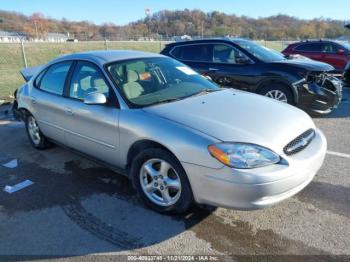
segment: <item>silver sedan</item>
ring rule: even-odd
[[[181,213],[188,209],[194,202],[238,209],[256,209],[270,206],[299,192],[311,181],[323,162],[326,151],[326,139],[307,114],[284,103],[246,92],[221,88],[184,65],[170,58],[155,54],[132,51],[96,51],[62,56],[43,66],[21,70],[27,82],[16,91],[16,110],[25,122],[29,140],[36,149],[44,149],[56,144],[60,144],[114,168],[131,179],[139,195],[151,208],[164,213]]]

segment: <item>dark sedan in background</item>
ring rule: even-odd
[[[161,53],[174,58],[186,64],[203,75],[209,76],[214,81],[222,86],[235,88],[256,93],[294,105],[314,115],[321,115],[330,113],[332,109],[340,103],[341,99],[342,85],[341,81],[331,75],[334,67],[325,63],[308,60],[294,59],[296,60],[286,59],[282,54],[259,45],[249,40],[241,39],[219,38],[221,39],[208,39],[170,43],[163,49]]]

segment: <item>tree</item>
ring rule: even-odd
[[[186,34],[194,36],[201,36],[203,31],[204,36],[220,36],[229,35],[245,37],[255,39],[278,40],[296,39],[301,38],[305,39],[316,38],[336,38],[345,34],[350,34],[350,31],[344,27],[344,21],[329,19],[323,17],[311,20],[300,19],[282,14],[263,18],[252,18],[245,16],[230,15],[216,11],[206,13],[198,9],[191,10],[186,9],[172,11],[168,10],[164,10],[154,13],[153,15],[122,26],[118,26],[112,23],[107,23],[99,25],[86,21],[69,21],[66,19],[58,20],[44,17],[44,15],[36,12],[29,17],[19,13],[13,12],[0,11],[0,30],[11,31],[26,32],[31,38],[45,38],[48,32],[54,32],[67,34],[70,33],[80,40],[101,40],[105,38],[116,40],[131,39],[137,39],[140,37],[148,37],[150,33],[166,37]]]
[[[31,36],[35,36],[36,39],[42,39],[46,38],[48,31],[48,22],[45,18],[43,14],[39,13],[33,13],[29,18],[28,22],[26,23],[24,28],[25,32],[29,33]]]

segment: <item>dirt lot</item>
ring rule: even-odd
[[[0,164],[12,159],[18,159],[18,166],[12,169],[0,166],[0,256],[0,260],[13,259],[22,259],[27,256],[32,259],[47,255],[53,258],[79,258],[78,256],[94,254],[139,254],[188,255],[192,254],[235,255],[269,254],[278,255],[294,254],[303,255],[349,255],[345,257],[335,257],[337,259],[349,259],[350,251],[350,89],[345,89],[343,103],[330,116],[315,119],[316,124],[325,134],[328,140],[328,152],[324,165],[310,185],[296,196],[271,208],[258,211],[236,211],[219,208],[214,210],[195,208],[183,216],[171,217],[160,215],[148,209],[137,199],[130,183],[127,179],[109,170],[57,146],[45,151],[37,151],[30,146],[22,123],[13,121],[6,114],[0,113]],[[33,185],[12,194],[8,194],[2,190],[6,185],[13,185],[27,179],[34,181]],[[331,261],[334,257],[311,257],[318,261]],[[112,256],[103,256],[107,261]]]

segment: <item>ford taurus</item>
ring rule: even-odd
[[[292,196],[307,186],[323,163],[326,150],[326,139],[306,113],[285,103],[242,91],[220,88],[215,84],[178,61],[162,55],[132,51],[94,51],[63,56],[43,66],[21,70],[27,82],[16,91],[16,111],[26,123],[26,128],[30,142],[36,149],[46,149],[54,143],[70,148],[111,167],[130,178],[139,195],[151,208],[163,213],[180,213],[186,211],[194,202],[237,209],[255,209],[267,207]]]

